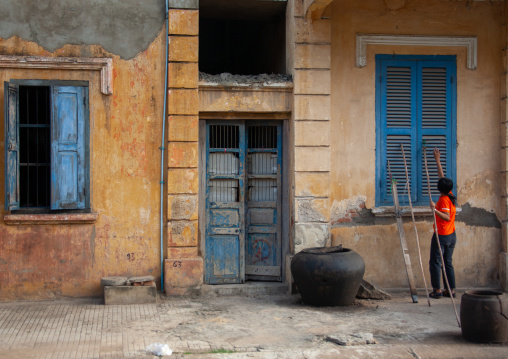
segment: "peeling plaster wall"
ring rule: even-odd
[[[395,219],[375,217],[371,211],[375,206],[376,135],[375,112],[375,54],[457,55],[457,197],[463,212],[457,216],[457,228],[458,242],[454,257],[458,287],[498,287],[497,266],[499,253],[501,249],[501,188],[499,147],[501,58],[504,2],[429,1],[407,2],[399,9],[384,8],[391,2],[369,0],[360,2],[352,0],[336,0],[331,4],[332,28],[332,80],[331,162],[331,231],[334,245],[343,244],[359,252],[366,261],[366,277],[384,287],[407,287],[407,279]],[[357,33],[401,35],[478,36],[478,68],[474,71],[466,69],[466,52],[464,48],[373,45],[367,46],[367,67],[355,68],[355,37]],[[428,280],[428,263],[432,230],[431,217],[418,218],[418,225],[424,272]],[[406,221],[405,230],[410,249],[413,271],[418,278],[417,285],[423,288],[412,224]]]
[[[161,31],[142,52],[140,47],[132,46],[139,54],[127,61],[97,45],[65,45],[52,52],[34,42],[27,41],[15,36],[8,39],[0,39],[0,54],[7,55],[94,57],[112,57],[114,95],[106,96],[100,92],[100,80],[98,71],[19,69],[0,69],[0,82],[14,79],[77,80],[89,82],[91,211],[99,214],[94,224],[9,225],[4,222],[4,155],[0,156],[0,284],[0,300],[41,299],[64,296],[92,296],[101,295],[100,277],[119,275],[125,276],[148,275],[160,276],[159,212],[160,208],[160,145],[162,126],[161,119],[163,103],[165,40],[165,31]],[[0,89],[0,122],[4,120],[3,85]],[[4,125],[0,129],[0,153],[4,154]],[[186,210],[172,208],[175,212]]]
[[[64,1],[56,0],[0,0],[0,37],[5,38],[16,36],[26,40],[35,42],[49,52],[62,48],[65,44],[88,45],[98,45],[108,51],[128,60],[134,58],[138,53],[147,49],[150,44],[161,30],[164,24],[164,0],[145,0],[141,2],[137,0],[68,0]],[[87,57],[86,50],[82,56]],[[0,47],[0,54],[4,52]],[[16,51],[12,54],[20,54]]]

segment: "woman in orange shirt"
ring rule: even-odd
[[[451,292],[450,294],[447,289],[441,291],[441,284],[440,282],[442,270],[441,256],[440,256],[437,238],[435,232],[432,238],[429,266],[433,291],[429,296],[437,299],[445,296],[450,297],[450,295],[455,297],[454,288],[455,290],[455,275],[452,263],[452,257],[456,242],[455,225],[456,203],[456,197],[452,194],[453,184],[452,180],[444,176],[440,160],[440,149],[434,148],[434,156],[437,166],[439,179],[437,186],[441,196],[435,205],[431,200],[430,205],[436,217],[437,231],[444,262],[444,267],[449,284]],[[443,282],[446,283],[443,274]]]

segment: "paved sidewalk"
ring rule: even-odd
[[[165,343],[173,350],[173,355],[167,358],[289,358],[293,359],[334,358],[508,358],[508,345],[493,345],[469,343],[462,339],[450,299],[433,300],[429,309],[424,292],[417,304],[412,303],[409,293],[392,293],[394,299],[386,301],[359,300],[349,307],[316,308],[302,304],[298,295],[173,298],[160,297],[158,304],[144,305],[104,306],[101,298],[28,302],[0,303],[0,358],[155,358],[144,350],[150,343]],[[365,332],[372,333],[378,344],[354,346],[340,346],[325,339],[328,335],[351,334]],[[455,301],[459,310],[460,292]]]

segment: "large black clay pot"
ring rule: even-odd
[[[365,264],[361,256],[352,250],[338,245],[338,247],[321,247],[304,249],[293,257],[291,264],[291,270],[296,286],[302,297],[303,302],[310,305],[319,306],[344,306],[352,304],[358,291],[365,269]]]
[[[465,292],[461,299],[460,317],[461,321],[462,337],[467,340],[476,342],[489,343],[503,343],[508,342],[508,297],[501,292],[491,291],[472,290]]]

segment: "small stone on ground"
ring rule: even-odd
[[[326,340],[340,345],[347,346],[357,345],[374,344],[378,343],[374,338],[372,333],[356,333],[351,335],[347,334],[341,334],[326,336],[325,338]]]
[[[142,276],[134,277],[130,277],[128,280],[129,283],[140,283],[154,281],[154,276],[149,275],[147,276]]]
[[[373,284],[369,282],[364,279],[362,279],[362,281],[356,296],[356,298],[363,299],[384,300],[391,299],[391,296]]]

